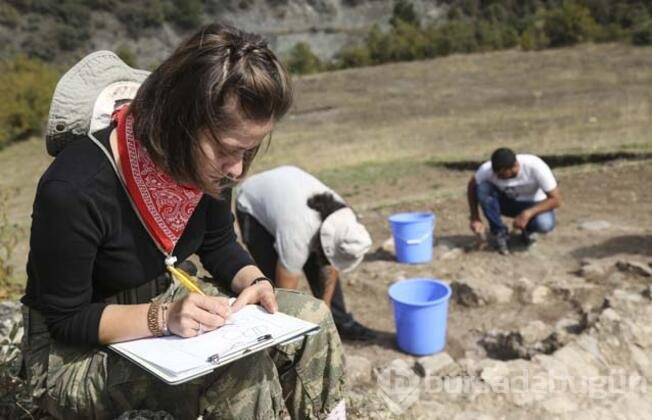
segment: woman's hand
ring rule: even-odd
[[[227,297],[203,296],[195,293],[191,293],[179,301],[172,302],[168,305],[167,324],[169,331],[173,334],[183,337],[190,337],[199,335],[204,332],[211,331],[225,324],[226,319],[230,316],[232,311]]]
[[[262,281],[251,285],[242,290],[231,308],[232,312],[236,312],[247,304],[259,304],[265,308],[268,312],[273,313],[278,312],[278,307],[273,288],[270,282],[266,281]]]

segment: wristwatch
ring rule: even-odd
[[[274,282],[270,279],[266,277],[262,276],[264,277],[259,277],[253,280],[250,285],[252,286],[261,282],[269,282],[272,287],[272,289],[276,289],[275,288]]]

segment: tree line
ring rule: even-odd
[[[444,56],[455,53],[483,52],[517,47],[526,50],[537,50],[569,46],[584,42],[624,42],[636,45],[652,45],[652,2],[631,0],[443,0],[448,10],[444,17],[428,24],[422,23],[410,0],[397,0],[394,5],[393,13],[389,21],[389,29],[384,32],[378,24],[370,29],[361,43],[343,47],[331,60],[320,60],[306,43],[298,43],[290,51],[287,63],[291,71],[299,74],[380,64],[390,62],[418,60]]]

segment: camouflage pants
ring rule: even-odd
[[[102,419],[115,418],[123,412],[136,409],[163,410],[180,419],[193,419],[201,415],[206,419],[279,419],[287,409],[293,419],[324,418],[343,397],[343,353],[341,343],[328,308],[321,301],[292,290],[278,289],[276,293],[279,309],[283,312],[320,325],[322,331],[303,340],[256,353],[220,368],[208,375],[180,385],[170,386],[124,358],[104,348],[83,348],[64,345],[51,339],[41,313],[26,307],[23,308],[25,331],[23,346],[28,376],[33,395],[43,409],[56,418],[75,419]],[[186,292],[171,288],[154,299],[179,298]],[[204,290],[209,294],[222,294],[212,285],[204,282]]]

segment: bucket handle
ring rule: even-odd
[[[417,245],[425,241],[432,236],[432,231],[429,231],[424,235],[416,239],[404,239],[397,236],[395,236],[395,239],[398,239],[408,245]]]

